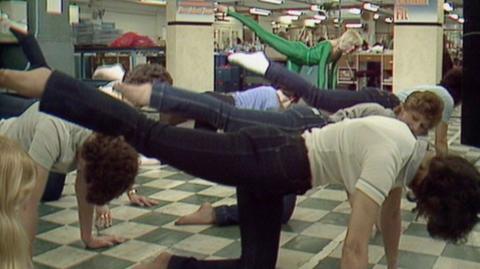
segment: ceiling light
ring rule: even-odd
[[[339,21],[338,17],[337,19],[336,17],[333,21],[335,22],[333,23],[338,23]]]
[[[373,19],[375,20],[378,20],[380,16],[378,13],[376,13],[373,15]]]
[[[311,5],[310,8],[310,10],[315,11],[320,11],[321,10],[319,5]]]
[[[166,1],[167,0],[140,0],[140,3],[148,5],[156,5],[165,6],[167,4]]]
[[[453,10],[453,5],[454,4],[450,3],[447,2],[443,4],[443,9],[448,12],[454,11]]]
[[[269,16],[271,13],[271,11],[266,9],[254,8],[250,8],[249,13],[250,11],[250,14],[260,15],[265,16]]]
[[[300,16],[301,16],[303,12],[298,10],[287,10],[286,13],[287,15]]]
[[[284,3],[284,1],[282,0],[258,0],[261,2],[269,3],[273,4],[277,4],[279,5]]]
[[[379,6],[371,3],[364,3],[363,5],[363,9],[374,12],[377,12],[379,10]]]
[[[318,20],[324,20],[328,17],[326,15],[320,14],[318,15],[314,15],[313,17]]]
[[[392,23],[393,21],[394,20],[390,17],[386,17],[388,18],[385,18],[385,22],[388,23]]]
[[[360,13],[361,15],[361,10],[358,8],[350,8],[349,11],[350,13],[359,15]]]
[[[347,23],[345,26],[345,27],[350,29],[354,28],[357,29],[362,28],[363,25],[360,23]]]

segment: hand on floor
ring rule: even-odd
[[[130,201],[132,204],[144,207],[151,207],[156,205],[160,202],[159,201],[145,197],[145,196],[134,194],[129,194],[128,196]]]

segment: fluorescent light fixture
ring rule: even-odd
[[[284,3],[284,1],[282,0],[258,0],[261,2],[269,3],[273,4],[277,4],[279,5]]]
[[[294,20],[298,20],[299,16],[290,15],[287,15],[283,17],[289,17],[289,19],[293,21]]]
[[[388,18],[385,18],[385,22],[388,23],[392,23],[393,21],[394,20],[390,17],[386,17]]]
[[[453,14],[449,14],[448,17],[454,20],[458,20],[459,19],[459,15],[457,14],[451,13]]]
[[[145,4],[152,5],[156,5],[165,6],[167,4],[166,1],[167,0],[140,0],[140,3]]]
[[[323,20],[327,19],[327,16],[322,14],[318,14],[320,15],[314,15],[313,17],[318,20]]]
[[[269,16],[271,13],[271,11],[266,9],[254,8],[250,8],[249,13],[250,11],[250,14],[260,15],[265,16]]]
[[[358,8],[350,8],[349,11],[350,13],[358,15],[361,14],[361,10]]]
[[[448,12],[454,11],[453,10],[453,5],[454,4],[450,3],[447,2],[443,4],[443,9]]]
[[[334,18],[333,22],[334,20],[334,23],[338,23],[339,21],[339,19],[338,18]]]
[[[310,8],[311,11],[320,11],[321,10],[319,5],[311,5]]]
[[[380,17],[381,16],[377,13],[376,12],[373,16],[374,21],[375,20],[378,20]]]
[[[363,25],[360,23],[348,23],[344,26],[347,28],[352,29],[357,29],[362,28]]]
[[[458,21],[459,23],[463,24],[465,22],[464,18],[459,18]]]
[[[287,10],[286,13],[287,15],[300,16],[304,13],[303,12],[299,10]]]
[[[379,10],[379,6],[371,3],[364,3],[363,5],[363,9],[374,12],[377,12]]]

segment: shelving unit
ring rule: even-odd
[[[359,90],[365,87],[371,87],[380,88],[388,91],[392,91],[393,63],[393,54],[390,52],[385,52],[380,54],[376,53],[366,53],[362,52],[351,55],[345,55],[338,61],[338,72],[337,76],[338,82],[337,84],[339,88],[351,90]]]
[[[79,78],[83,79],[87,78],[86,62],[86,57],[91,57],[92,61],[91,60],[92,67],[97,64],[106,64],[119,63],[123,65],[127,71],[129,70],[137,64],[137,57],[139,54],[147,58],[147,62],[156,62],[165,65],[165,47],[134,48],[114,48],[94,46],[75,46],[75,54],[79,56],[80,60],[79,69]]]

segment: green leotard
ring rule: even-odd
[[[315,47],[310,48],[300,41],[289,41],[267,31],[251,18],[232,11],[228,11],[227,15],[235,18],[252,30],[259,38],[263,42],[267,44],[279,52],[287,57],[287,68],[292,71],[299,73],[301,70],[302,66],[312,66],[317,65],[318,67],[317,81],[310,81],[315,84],[316,84],[319,89],[333,89],[336,87],[337,77],[336,75],[337,71],[336,61],[332,63],[330,58],[333,48],[330,42],[326,41],[319,42]]]

